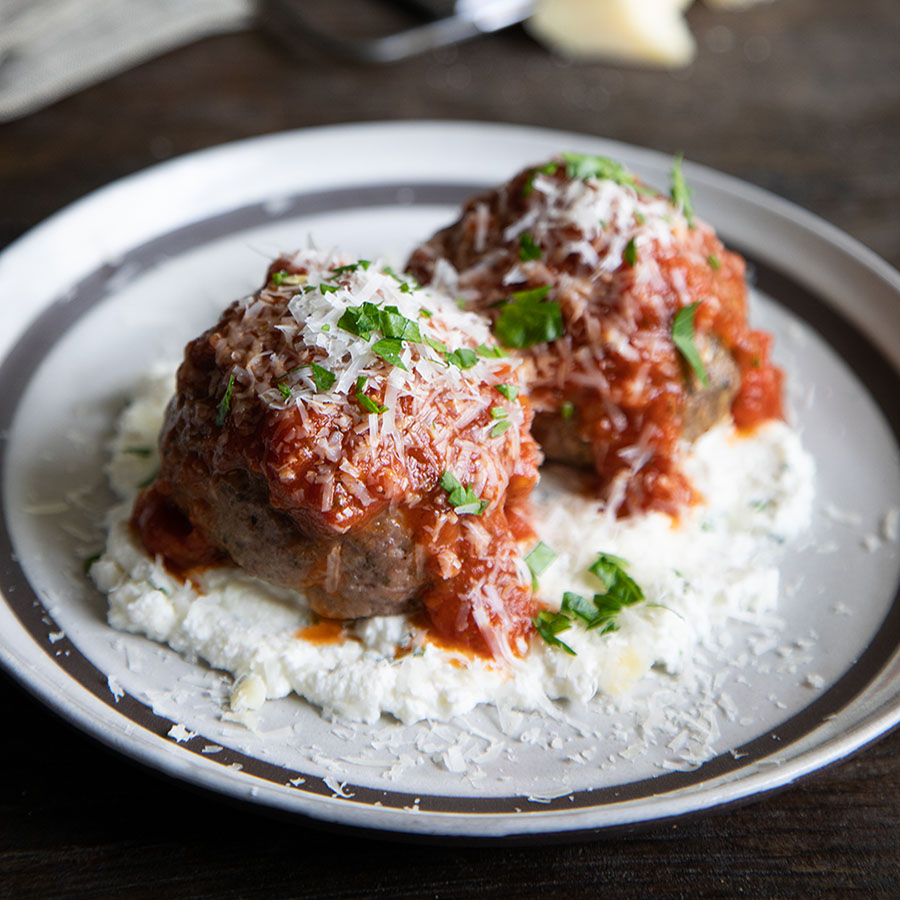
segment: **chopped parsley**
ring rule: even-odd
[[[233,372],[229,377],[224,395],[222,399],[218,405],[215,423],[218,428],[223,426],[230,410],[231,400],[235,378]]]
[[[377,355],[389,363],[405,371],[408,371],[400,356],[402,349],[402,340],[398,338],[383,338],[372,345],[371,350]]]
[[[557,163],[550,162],[542,166],[534,169],[528,175],[522,188],[522,196],[526,197],[530,196],[533,191],[535,177],[539,174],[543,174],[552,175],[556,173],[559,167]]]
[[[592,177],[602,180],[610,180],[620,185],[630,187],[639,192],[649,191],[639,183],[635,175],[627,170],[624,166],[608,157],[566,152],[561,155],[566,162],[566,175],[572,179],[584,179]]]
[[[311,366],[312,374],[312,378],[318,391],[323,392],[327,392],[334,384],[336,380],[336,375],[331,371],[317,364],[313,363]]]
[[[369,260],[359,260],[358,262],[340,266],[334,267],[331,270],[332,275],[338,275],[356,271],[360,268],[367,270],[371,264]]]
[[[533,576],[538,577],[544,572],[557,557],[557,553],[550,547],[542,541],[539,541],[537,545],[526,555],[525,561]]]
[[[693,227],[694,221],[694,216],[691,198],[693,192],[688,186],[682,171],[683,154],[679,154],[674,159],[671,171],[671,201],[683,214],[689,226]]]
[[[446,360],[449,364],[454,365],[461,369],[467,369],[473,367],[478,361],[478,356],[476,352],[469,348],[460,348],[446,354]]]
[[[346,308],[337,323],[338,327],[365,340],[369,340],[373,331],[379,329],[381,322],[380,315],[381,311],[377,305],[369,302],[365,302],[359,306]]]
[[[541,343],[551,341],[561,336],[564,330],[561,311],[558,303],[554,301],[544,301],[551,288],[548,284],[540,287],[513,293],[510,300],[503,305],[494,326],[494,334],[503,346],[513,348],[522,349]]]
[[[709,381],[705,367],[696,345],[694,323],[696,309],[700,304],[700,300],[679,310],[674,318],[672,328],[672,340],[678,350],[682,355],[704,387],[709,387]]]
[[[427,335],[425,335],[423,339],[427,345],[439,353],[446,354],[449,352],[447,345],[440,341],[434,339]]]
[[[488,506],[488,502],[480,499],[474,492],[470,486],[463,486],[459,480],[449,471],[444,471],[439,484],[447,494],[448,501],[458,515],[468,514],[481,515]]]
[[[505,384],[497,384],[493,387],[504,397],[510,401],[514,401],[519,393],[519,387],[515,385]]]
[[[630,266],[634,266],[637,262],[638,256],[636,242],[636,237],[633,236],[629,241],[624,250],[623,255],[625,262]]]
[[[562,612],[556,613],[545,610],[541,610],[533,620],[534,627],[548,645],[555,646],[573,656],[577,653],[567,644],[558,638],[557,634],[570,628],[572,623],[571,618]]]
[[[381,414],[387,411],[387,406],[380,405],[367,395],[363,391],[367,380],[366,376],[359,376],[356,385],[356,399],[362,409],[367,412],[373,414]]]
[[[633,606],[644,601],[645,597],[641,588],[625,571],[628,565],[627,561],[612,554],[600,553],[588,571],[601,581],[602,588],[591,599],[570,591],[565,591],[559,612],[542,611],[533,621],[535,628],[548,644],[561,647],[574,655],[573,651],[556,638],[557,634],[579,621],[587,630],[599,629],[602,635],[619,629],[616,619],[622,609]]]
[[[492,347],[485,344],[480,344],[476,349],[477,354],[485,358],[504,358],[508,356],[506,352],[502,347],[496,346]]]
[[[522,261],[530,261],[540,259],[542,254],[541,248],[535,241],[531,234],[527,232],[523,232],[520,236],[519,241],[519,256]]]

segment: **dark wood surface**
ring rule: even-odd
[[[366,69],[259,32],[209,39],[178,50],[18,121],[0,126],[0,247],[86,192],[163,159],[234,139],[285,129],[341,122],[406,118],[459,118],[543,125],[609,137],[685,156],[765,187],[816,212],[900,267],[900,7],[895,0],[778,0],[745,12],[714,14],[698,5],[690,14],[701,48],[692,68],[674,73],[559,62],[517,30],[385,68]],[[333,836],[293,821],[276,821],[164,780],[101,748],[63,723],[6,677],[0,679],[0,897],[404,898],[533,897],[900,897],[900,733],[887,737],[854,758],[751,805],[629,836],[548,847],[414,847],[355,836]],[[334,0],[322,17],[334,19],[350,0]]]

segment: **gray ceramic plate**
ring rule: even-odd
[[[458,203],[469,194],[565,148],[615,156],[654,184],[666,186],[670,161],[655,153],[584,136],[504,126],[462,123],[399,123],[349,126],[282,134],[190,155],[116,183],[63,211],[9,248],[0,258],[0,422],[4,526],[0,534],[0,661],[52,709],[117,750],[163,772],[236,798],[340,826],[446,838],[570,837],[695,813],[783,786],[877,738],[900,720],[897,510],[900,505],[898,370],[900,363],[900,276],[853,240],[788,203],[725,176],[687,165],[698,212],[749,259],[755,272],[753,320],[776,333],[779,360],[789,372],[794,420],[818,462],[818,502],[810,537],[788,551],[783,567],[782,628],[767,646],[752,627],[735,626],[732,652],[712,663],[704,697],[681,697],[686,737],[678,738],[608,708],[560,710],[558,718],[518,717],[500,722],[493,710],[480,710],[464,722],[406,727],[385,720],[374,727],[325,722],[314,708],[294,698],[266,705],[255,732],[221,718],[227,678],[140,637],[118,634],[105,625],[104,602],[83,575],[83,561],[101,547],[99,523],[110,502],[102,471],[104,448],[116,413],[143,371],[161,357],[171,358],[232,299],[254,289],[269,257],[313,239],[367,256],[386,254],[401,262],[411,245],[451,219]],[[702,733],[711,758],[698,768],[680,765],[675,748]]]

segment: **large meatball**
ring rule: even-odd
[[[747,328],[745,269],[742,258],[725,249],[709,226],[693,218],[679,166],[674,200],[651,190],[617,164],[605,158],[567,154],[545,165],[525,170],[504,185],[468,200],[459,219],[413,251],[407,268],[419,281],[435,284],[466,300],[468,307],[489,314],[499,341],[527,356],[533,371],[527,387],[536,412],[534,433],[548,458],[596,468],[603,497],[621,514],[656,508],[675,514],[693,495],[677,464],[683,445],[729,414],[744,428],[780,414],[780,372],[769,363],[769,336]],[[673,339],[673,328],[681,339],[680,349]]]
[[[276,261],[262,290],[228,308],[218,323],[188,345],[160,438],[162,465],[157,482],[137,499],[132,522],[148,547],[182,570],[225,557],[268,582],[305,592],[314,610],[327,617],[346,618],[405,612],[421,602],[441,636],[495,655],[508,655],[529,629],[535,601],[521,569],[518,541],[529,536],[527,503],[537,475],[538,451],[528,429],[533,415],[517,378],[521,365],[496,346],[484,321],[449,300],[367,262],[308,252]]]

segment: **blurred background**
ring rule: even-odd
[[[0,249],[68,203],[123,176],[185,153],[255,135],[333,123],[424,118],[474,120],[544,126],[600,136],[685,156],[775,192],[813,211],[900,267],[900,4],[895,0],[779,0],[755,3],[672,0],[502,0],[460,0],[292,2],[288,0],[0,0]],[[753,806],[640,834],[557,848],[407,848],[351,836],[338,839],[294,822],[275,822],[154,777],[70,730],[2,675],[5,720],[17,724],[0,744],[0,897],[474,897],[596,896],[606,887],[617,897],[900,897],[900,735],[892,735],[853,759]],[[459,15],[456,24],[429,27],[422,10]],[[364,62],[363,57],[394,56],[410,49],[422,51],[391,63]],[[397,43],[371,40],[409,27],[418,31]]]

